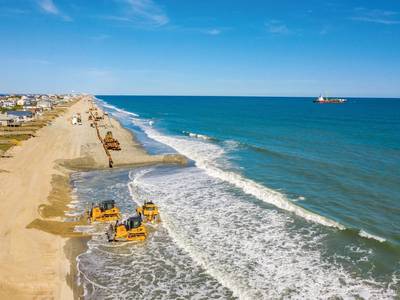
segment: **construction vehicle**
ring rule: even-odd
[[[140,215],[130,217],[121,223],[117,221],[114,225],[110,223],[109,231],[108,229],[107,236],[109,241],[144,241],[147,237],[147,231],[145,227],[142,222],[142,219]]]
[[[95,115],[95,121],[99,121],[104,119],[104,116],[100,116],[96,110],[94,117]]]
[[[143,217],[143,221],[146,222],[150,222],[152,223],[158,221],[156,222],[160,222],[160,220],[158,208],[152,201],[145,201],[143,205],[139,207],[136,208],[136,212]]]
[[[77,125],[78,124],[77,117],[76,115],[73,115],[71,120],[71,124],[73,125]]]
[[[105,148],[108,150],[114,150],[118,151],[121,150],[120,144],[118,140],[114,138],[111,131],[108,131],[105,136],[103,140]]]
[[[107,200],[109,201],[104,201],[94,206],[92,203],[92,207],[88,213],[88,218],[90,222],[104,222],[120,220],[121,216],[119,208],[115,206],[115,201],[113,200]]]
[[[80,112],[79,114],[78,112],[76,118],[77,116],[77,123],[78,125],[82,125],[82,120]]]

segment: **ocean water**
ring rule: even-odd
[[[153,199],[159,206],[163,223],[152,227],[149,239],[143,243],[107,244],[101,226],[76,228],[95,233],[87,252],[80,255],[78,266],[88,299],[104,299],[140,297],[150,299],[220,299],[392,299],[399,297],[400,283],[400,166],[400,101],[393,99],[351,99],[345,105],[317,105],[309,98],[190,97],[97,96],[100,105],[133,132],[150,153],[182,153],[192,160],[188,167],[160,166],[74,174],[73,182],[77,199],[71,213],[79,213],[91,202],[114,199],[125,214],[133,213],[135,206],[147,199]]]

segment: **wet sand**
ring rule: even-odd
[[[89,97],[81,99],[48,125],[38,130],[33,137],[8,150],[6,158],[0,158],[0,180],[1,184],[0,195],[0,299],[71,299],[79,293],[74,286],[76,278],[75,269],[75,256],[84,249],[85,241],[81,234],[73,232],[73,227],[81,221],[65,222],[64,214],[71,199],[71,192],[69,184],[69,176],[73,171],[109,168],[107,156],[94,128],[90,126],[87,112],[90,106]],[[111,130],[122,146],[122,151],[111,151],[114,167],[121,167],[163,163],[186,163],[186,159],[179,155],[148,155],[128,130],[124,129],[117,121],[106,117],[104,121],[99,122],[101,136],[105,135],[106,131]],[[77,113],[81,113],[83,125],[71,125],[71,117]]]

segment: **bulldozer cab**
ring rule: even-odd
[[[124,224],[126,228],[128,231],[132,229],[140,227],[142,223],[142,220],[140,216],[133,216],[135,217],[131,217],[124,222]]]
[[[100,210],[103,211],[110,210],[114,208],[115,206],[115,201],[113,200],[106,200],[108,201],[104,201],[99,204]]]
[[[90,222],[100,221],[101,222],[113,221],[117,220],[121,217],[119,208],[115,206],[115,201],[113,200],[107,200],[109,201],[104,201],[95,206],[94,207],[92,203],[92,207],[88,213],[89,219],[90,217]]]
[[[136,212],[142,217],[144,222],[152,222],[156,221],[158,222],[160,221],[158,207],[151,201],[145,201],[143,205],[136,208]]]
[[[154,204],[152,204],[146,203],[143,207],[144,210],[148,211],[152,211],[156,209]]]
[[[107,233],[109,241],[144,241],[147,237],[147,232],[146,228],[142,225],[142,219],[140,215],[130,217],[121,223],[116,223],[115,226],[110,227],[109,233]]]

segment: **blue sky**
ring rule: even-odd
[[[315,96],[322,92],[334,96],[367,96],[400,97],[400,1],[312,0],[297,1],[291,0],[270,1],[190,0],[0,0],[0,69],[0,93],[23,92],[66,92],[75,91],[103,94],[220,95],[260,95]]]

